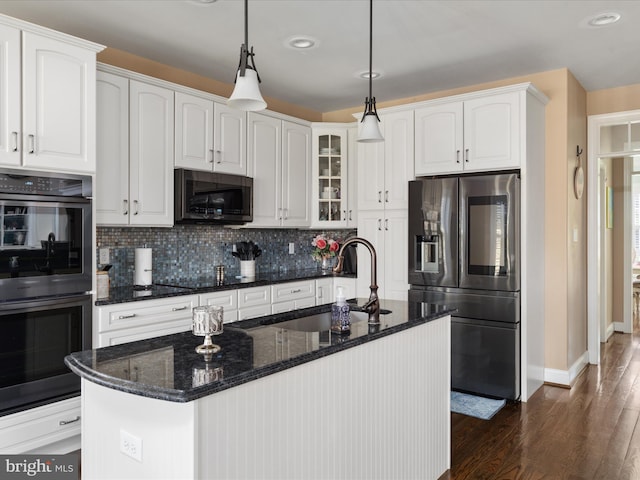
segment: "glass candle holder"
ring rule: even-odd
[[[220,346],[213,344],[211,337],[223,333],[223,306],[200,306],[193,308],[192,316],[192,330],[194,335],[205,337],[203,344],[195,348],[196,352],[201,354],[210,355],[220,351]]]

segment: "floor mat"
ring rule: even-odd
[[[451,392],[451,411],[453,412],[471,416],[485,420],[489,420],[491,418],[506,404],[506,400],[497,400],[456,392]]]

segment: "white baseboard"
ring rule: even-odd
[[[568,370],[561,370],[546,368],[544,376],[545,383],[549,383],[557,385],[565,386],[570,388],[577,377],[588,364],[588,353],[586,350]]]
[[[610,324],[609,324],[606,330],[605,335],[605,339],[601,342],[606,342],[615,332],[616,331],[623,331],[618,329],[623,327],[623,323],[619,322],[615,322]]]

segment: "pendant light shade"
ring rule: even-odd
[[[371,143],[385,141],[380,131],[379,125],[379,121],[375,112],[366,113],[360,123],[357,141],[363,143]]]
[[[230,107],[246,111],[255,111],[264,110],[267,105],[262,96],[259,89],[260,77],[255,66],[253,47],[249,49],[248,44],[248,0],[244,1],[244,31],[245,35],[240,54],[240,62],[235,81],[235,87],[227,103]]]
[[[372,82],[373,78],[372,71],[372,41],[373,13],[372,15],[373,0],[370,0],[370,8],[369,63],[369,95],[365,100],[365,108],[359,129],[357,142],[371,143],[385,141],[380,131],[379,124],[380,120],[377,113],[376,106],[376,101],[372,94]]]

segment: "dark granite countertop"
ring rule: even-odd
[[[109,297],[98,299],[94,304],[100,306],[183,295],[199,294],[232,289],[244,288],[290,282],[300,280],[330,277],[356,278],[355,274],[335,274],[317,269],[302,269],[300,270],[291,270],[284,272],[276,272],[258,273],[255,278],[241,278],[234,276],[226,275],[222,282],[217,282],[215,278],[200,278],[162,282],[153,285],[150,289],[144,290],[137,289],[132,285],[126,286],[110,287]]]
[[[69,354],[64,361],[74,373],[92,382],[128,393],[174,402],[187,402],[264,377],[268,375],[426,323],[451,313],[453,309],[440,305],[412,302],[381,300],[381,307],[391,312],[380,316],[380,325],[369,325],[363,312],[354,313],[352,319],[363,318],[352,323],[350,334],[335,334],[329,331],[301,331],[297,325],[289,328],[281,323],[330,311],[331,305],[323,305],[265,317],[226,324],[223,334],[213,337],[213,342],[222,348],[210,361],[205,361],[204,356],[195,352],[195,348],[204,340],[188,332]],[[283,348],[282,341],[288,342],[287,348]],[[363,304],[365,300],[360,298],[358,303]]]

